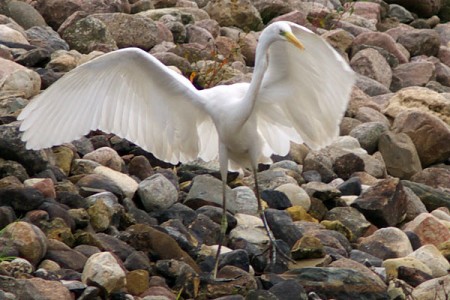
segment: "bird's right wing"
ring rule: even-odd
[[[174,164],[199,158],[210,160],[214,158],[217,141],[214,124],[204,109],[204,99],[187,79],[164,65],[148,53],[136,48],[127,48],[105,54],[72,70],[27,105],[18,117],[22,122],[20,130],[25,132],[22,137],[28,149],[39,149],[49,147],[74,140],[91,131],[99,129],[107,133],[113,133],[134,143],[153,154],[160,159]]]
[[[289,23],[293,33],[304,46],[304,51],[287,42],[279,41],[272,44],[267,54],[268,66],[259,93],[255,111],[258,118],[258,128],[275,154],[286,155],[289,149],[289,141],[304,142],[313,149],[317,149],[327,145],[338,135],[339,125],[347,106],[355,79],[354,73],[341,56],[328,44],[320,37],[309,30],[294,23]]]

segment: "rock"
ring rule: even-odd
[[[133,295],[138,295],[144,292],[145,291],[149,288],[149,275],[148,271],[144,270],[134,270],[127,273],[126,278],[126,287],[129,293]]]
[[[351,231],[353,239],[350,241],[354,241],[360,237],[364,235],[364,233],[368,230],[371,225],[366,219],[363,214],[362,214],[356,209],[352,207],[336,207],[327,212],[324,218],[326,220],[336,220],[340,221],[343,225]]]
[[[346,299],[382,299],[387,297],[386,290],[386,285],[380,281],[375,283],[372,278],[360,271],[347,268],[323,267],[307,267],[288,271],[281,275],[284,279],[293,279],[299,282],[308,293],[315,292],[319,297],[327,299],[329,298]]]
[[[263,227],[263,224],[261,218],[254,216],[237,213],[235,216],[237,223],[236,228],[232,229],[229,235],[230,239],[243,239],[252,244],[260,246],[267,244],[268,240],[267,234]]]
[[[34,71],[30,69],[24,67],[12,61],[7,60],[0,57],[0,64],[2,71],[0,74],[0,93],[7,93],[23,97],[27,99],[32,97],[38,94],[40,89],[41,80],[38,74]]]
[[[168,235],[145,224],[136,224],[127,228],[126,235],[123,240],[125,241],[138,251],[144,251],[146,252],[151,251],[155,255],[161,259],[174,259],[186,262],[188,264],[197,272],[199,272],[199,268],[193,259],[179,247],[175,240]]]
[[[361,124],[354,127],[349,133],[349,135],[356,138],[360,144],[362,148],[366,150],[370,154],[372,154],[378,150],[378,144],[380,136],[387,131],[388,131],[388,127],[384,124],[380,122],[366,122]]]
[[[118,48],[117,44],[111,32],[108,30],[106,25],[100,20],[92,16],[87,16],[69,25],[62,34],[63,39],[69,44],[70,48],[86,54],[96,50],[107,52],[117,50]]]
[[[12,28],[4,24],[0,24],[0,37],[3,42],[14,43],[25,45],[29,45],[29,43],[26,38],[24,34],[23,34],[18,30]]]
[[[253,276],[252,276],[238,267],[230,266],[225,266],[217,273],[217,278],[224,279],[230,279],[228,280],[224,280],[212,281],[207,284],[205,292],[208,298],[217,298],[223,296],[232,294],[236,291],[242,295],[246,295],[249,291],[257,288],[257,283]]]
[[[354,172],[364,171],[365,165],[363,159],[357,155],[352,153],[348,153],[336,158],[333,165],[333,171],[341,178],[345,180],[349,179]]]
[[[384,57],[376,50],[372,48],[367,48],[356,53],[351,59],[350,64],[353,69],[360,74],[364,75],[377,81],[389,88],[391,84],[392,74],[391,68]]]
[[[286,208],[293,206],[290,202],[288,197],[283,193],[279,191],[271,190],[265,190],[261,192],[261,199],[266,202],[269,208],[273,208],[276,209],[281,210],[288,209]]]
[[[411,56],[417,56],[421,55],[432,56],[436,56],[439,50],[440,42],[439,34],[435,30],[427,29],[416,29],[407,31],[400,35],[397,42],[404,46],[410,53]]]
[[[49,239],[47,252],[45,258],[53,261],[63,268],[71,269],[80,272],[82,271],[87,259],[85,256],[77,251],[73,250],[65,244],[59,241],[53,239]]]
[[[178,197],[178,193],[176,189],[172,183],[165,177],[161,174],[155,174],[142,181],[139,185],[137,192],[144,207],[146,211],[161,210],[165,209],[173,205],[177,201]]]
[[[414,20],[414,18],[410,11],[409,11],[402,6],[397,4],[390,4],[389,7],[388,16],[397,18],[401,23],[409,23]]]
[[[61,300],[71,300],[72,296],[67,288],[63,286],[63,284],[57,281],[46,280],[39,278],[21,279],[17,279],[10,277],[0,276],[0,290],[12,293],[15,297],[9,299],[38,299]]]
[[[54,199],[56,198],[56,194],[55,187],[52,180],[49,178],[35,178],[31,179],[28,179],[24,181],[24,186],[27,187],[31,187],[41,192],[44,197]]]
[[[103,166],[99,166],[94,169],[94,173],[100,175],[104,176],[110,180],[118,187],[119,187],[124,195],[131,198],[135,192],[138,188],[138,183],[128,175],[122,173]]]
[[[40,2],[34,7],[39,11],[50,26],[56,30],[70,16],[75,12],[80,11],[91,14],[96,13],[120,12],[129,13],[130,11],[130,7],[128,3],[120,0],[109,0],[100,2],[92,1],[81,1],[71,0],[67,1],[45,0]]]
[[[209,175],[199,175],[194,178],[192,185],[186,198],[184,202],[188,207],[196,208],[206,204],[212,204],[218,206],[222,205],[222,181]],[[232,189],[226,186],[227,208],[230,212],[235,213],[237,212],[235,205],[233,204],[235,201],[235,194]]]
[[[272,231],[275,238],[280,239],[286,242],[290,246],[294,245],[296,241],[300,239],[302,236],[301,232],[298,229],[293,223],[291,218],[288,213],[284,211],[280,211],[273,209],[266,209],[265,212],[267,222]]]
[[[445,207],[450,208],[450,195],[447,193],[438,189],[436,189],[426,185],[405,180],[401,182],[407,187],[411,189],[420,199],[430,212],[431,210],[437,209],[441,207]]]
[[[257,214],[257,206],[258,206],[256,197],[253,191],[253,190],[246,186],[241,186],[233,189],[236,195],[234,207],[234,212],[239,212],[244,214],[255,215]]]
[[[366,123],[371,122],[380,123],[388,127],[391,125],[390,122],[387,117],[383,114],[377,109],[369,107],[360,107],[357,111],[355,117],[356,119],[362,121],[360,122]]]
[[[445,276],[429,280],[419,285],[413,290],[412,295],[414,297],[417,299],[434,299],[437,297],[444,297],[450,293],[450,277],[447,275]]]
[[[350,253],[350,254],[349,258],[366,266],[373,267],[381,267],[383,260],[368,253],[359,250],[353,249]]]
[[[437,189],[441,188],[444,189],[450,189],[450,170],[445,168],[435,167],[429,167],[417,173],[410,178],[410,180],[417,183],[421,183],[426,185]]]
[[[112,212],[108,205],[102,200],[97,201],[87,209],[87,211],[90,220],[90,224],[95,232],[101,232],[106,230],[111,225],[112,219]]]
[[[298,240],[292,247],[291,252],[292,259],[296,260],[309,259],[320,258],[325,256],[324,246],[318,238],[311,236],[305,235]]]
[[[10,160],[4,160],[0,158],[0,177],[5,178],[3,177],[13,176],[17,178],[21,181],[24,181],[29,178],[26,170],[20,163]]]
[[[399,133],[385,132],[379,139],[378,147],[385,163],[387,170],[390,175],[404,179],[408,179],[415,174],[422,170],[421,162],[414,144],[409,136],[404,133]]]
[[[150,49],[163,40],[164,40],[160,34],[157,24],[152,20],[139,14],[132,15],[123,13],[103,13],[99,14],[95,14],[88,16],[90,17],[98,19],[104,24],[119,48],[136,47],[146,50]],[[174,40],[172,39],[168,41]]]
[[[124,287],[126,283],[126,275],[124,271],[119,264],[115,257],[109,252],[101,252],[92,255],[87,261],[84,267],[82,274],[82,279],[83,283],[90,285],[94,284],[104,289],[109,293],[112,292],[117,291]]]
[[[427,213],[422,213],[413,220],[405,224],[403,229],[405,232],[410,231],[414,233],[419,239],[422,245],[431,244],[437,246],[450,238],[450,229],[440,220],[431,214]]]
[[[0,206],[9,206],[19,211],[29,211],[38,208],[45,200],[43,194],[37,190],[33,188],[10,188],[6,187],[0,189]]]
[[[373,234],[365,238],[360,242],[358,246],[358,250],[368,253],[376,257],[383,259],[403,257],[413,252],[412,247],[407,235],[399,229],[394,227],[388,227],[376,230]]]
[[[307,212],[311,206],[311,202],[310,198],[304,189],[303,189],[297,185],[291,183],[287,183],[279,186],[274,190],[278,191],[283,192],[289,199],[292,206],[299,206],[303,207]]]
[[[441,253],[435,245],[429,244],[430,245],[425,245],[416,250],[412,253],[407,256],[414,257],[421,261],[424,265],[428,266],[431,271],[431,275],[435,278],[440,277],[447,275],[450,268],[450,263],[446,259]]]
[[[403,185],[398,178],[392,178],[390,179],[386,179],[369,188],[365,191],[353,202],[352,207],[354,207],[363,213],[367,219],[376,225],[383,226],[394,226],[399,223],[405,218],[406,210],[406,197]]]
[[[0,13],[11,18],[12,19],[25,29],[33,28],[33,26],[37,27],[46,26],[46,23],[44,19],[34,7],[28,3],[20,1],[5,1],[5,7],[0,7]]]
[[[268,290],[278,298],[276,299],[293,300],[307,300],[308,298],[305,290],[302,285],[298,282],[292,279],[288,279],[277,283]]]
[[[394,132],[402,132],[407,134],[411,139],[414,144],[421,161],[422,166],[426,167],[432,164],[446,161],[450,154],[450,148],[445,146],[450,144],[450,127],[437,117],[427,112],[416,111],[405,111],[398,114],[394,121],[393,128]]]
[[[176,21],[180,22],[185,25],[210,18],[207,12],[202,9],[195,8],[189,7],[172,7],[168,8],[163,8],[151,10],[147,10],[137,14],[155,20],[159,20],[162,16],[169,15],[174,16]]]
[[[21,257],[24,258],[34,265],[40,262],[40,261],[45,255],[47,251],[48,243],[47,237],[45,235],[37,226],[22,221],[18,221],[10,224],[2,230],[2,236],[3,238],[12,240],[14,246],[18,251]]]
[[[402,273],[402,269],[408,269],[412,271],[411,273],[415,273],[424,274],[425,278],[431,279],[432,273],[431,269],[425,264],[421,261],[414,257],[410,256],[406,256],[406,257],[387,259],[384,261],[382,266],[386,269],[386,273],[389,278],[393,278],[406,279],[401,277]],[[417,285],[417,282],[407,280],[407,282],[414,285]]]
[[[124,162],[122,158],[118,154],[116,151],[109,147],[103,147],[96,149],[92,152],[88,153],[83,156],[83,159],[91,160],[111,169],[117,171],[121,172],[124,167]]]
[[[154,174],[154,172],[150,163],[146,157],[144,156],[136,156],[131,159],[131,160],[128,166],[128,171],[131,176],[135,176],[141,180],[143,180],[150,176]]]
[[[208,3],[204,8],[205,11],[223,27],[230,27],[235,26],[242,29],[247,32],[251,30],[258,31],[262,29],[262,22],[261,17],[257,9],[253,5],[251,1],[247,0],[239,0],[238,2],[213,0],[208,2]]]
[[[430,62],[422,61],[424,62],[415,62],[405,63],[400,65],[393,69],[392,77],[392,81],[390,89],[395,92],[407,87],[416,86],[425,86],[429,82],[436,79],[436,69],[434,64]]]
[[[398,59],[400,63],[407,63],[408,59],[401,50],[400,50],[395,41],[392,37],[385,33],[379,32],[366,32],[360,34],[353,40],[352,51],[360,45],[367,45],[379,47],[387,51],[392,54]]]
[[[26,30],[27,38],[31,45],[48,50],[50,53],[59,50],[69,50],[69,46],[66,41],[61,38],[58,33],[54,31],[51,27],[47,26],[35,26]]]

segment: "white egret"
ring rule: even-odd
[[[147,52],[134,48],[123,49],[105,54],[72,70],[29,103],[18,116],[18,120],[23,120],[19,130],[24,131],[22,138],[28,149],[40,149],[72,141],[93,130],[101,130],[107,133],[113,133],[138,145],[159,159],[174,164],[190,161],[199,158],[209,162],[218,155],[224,192],[227,179],[227,171],[247,167],[253,170],[259,213],[265,223],[265,218],[260,204],[256,172],[258,163],[270,163],[272,153],[283,156],[288,153],[291,141],[298,143],[305,142],[311,149],[317,149],[330,143],[338,134],[340,121],[346,109],[354,79],[354,73],[342,57],[321,38],[306,28],[290,22],[274,22],[261,33],[256,51],[255,66],[251,83],[239,83],[226,86],[222,85],[199,91],[186,78],[164,65]],[[226,229],[226,196],[223,192],[222,239]],[[217,256],[214,278],[217,270]],[[264,222],[269,235],[270,230]]]

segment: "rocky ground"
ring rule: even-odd
[[[450,8],[445,1],[422,0],[360,1],[317,0],[313,1],[219,0],[109,0],[99,1],[77,0],[2,0],[0,9],[0,299],[298,299],[449,299],[450,288],[450,100]],[[177,68],[187,76],[196,71],[195,84],[200,87],[250,80],[259,30],[274,20],[289,20],[305,26],[320,34],[344,56],[359,76],[341,127],[341,137],[329,147],[315,152],[302,145],[293,145],[288,157],[275,157],[273,166],[262,166],[258,175],[268,221],[279,246],[296,263],[279,258],[273,262],[268,261],[267,238],[257,215],[252,175],[229,174],[229,227],[226,244],[231,249],[221,256],[219,280],[209,279],[219,234],[221,191],[217,163],[194,162],[174,167],[158,161],[141,149],[113,135],[94,132],[82,139],[47,150],[27,151],[21,141],[16,116],[32,98],[68,71],[102,53],[133,45],[149,51],[166,64]]]

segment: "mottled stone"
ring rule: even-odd
[[[126,282],[126,275],[124,271],[119,264],[115,257],[109,252],[101,252],[92,255],[87,261],[84,267],[82,275],[82,279],[83,283],[88,284],[95,284],[105,289],[108,293],[119,290],[125,286]]]
[[[431,214],[427,213],[422,213],[413,220],[404,225],[403,231],[410,231],[416,234],[420,240],[422,245],[431,244],[437,246],[443,242],[447,241],[450,237],[450,229],[441,221],[437,218]]]
[[[389,227],[376,230],[373,234],[365,238],[359,243],[358,248],[360,250],[368,253],[376,257],[383,259],[402,257],[407,255],[413,252],[412,247],[407,235],[399,229],[394,227]]]

